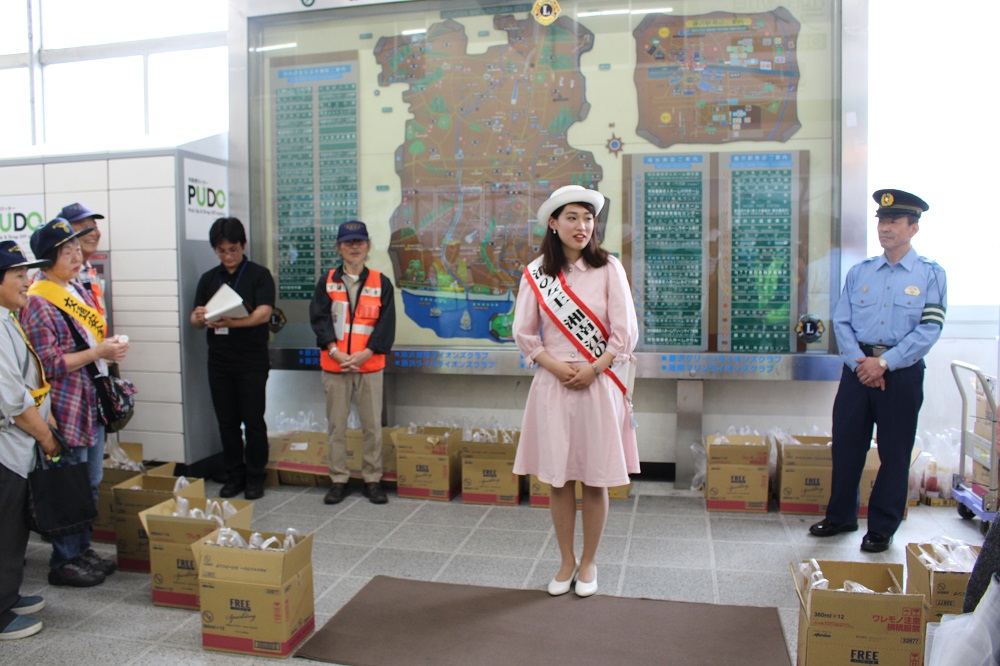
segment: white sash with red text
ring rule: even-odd
[[[555,279],[542,271],[542,257],[538,257],[525,268],[525,273],[542,309],[557,327],[592,364],[606,352],[608,332],[600,321],[567,286],[562,271]],[[629,359],[617,359],[605,372],[618,387],[631,405],[634,380],[634,363]]]

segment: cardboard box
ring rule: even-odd
[[[550,485],[540,481],[535,475],[528,475],[529,505],[536,508],[550,508]],[[617,486],[608,488],[609,499],[626,499],[630,496],[631,486],[631,480],[627,485]],[[576,483],[575,494],[578,509],[582,507],[582,484]]]
[[[756,466],[769,464],[770,443],[761,436],[712,434],[705,437],[705,447],[708,465],[719,464],[751,465]],[[719,438],[725,438],[728,442],[719,444],[713,443]]]
[[[767,464],[761,465],[708,464],[705,487],[706,508],[710,511],[723,511],[764,513],[768,511],[769,495],[769,468]]]
[[[514,459],[517,448],[516,440],[514,443],[488,443],[462,442],[460,448],[462,475],[462,503],[503,505],[514,506],[520,504],[521,490],[521,477],[513,473]]]
[[[970,478],[971,482],[985,487],[989,487],[993,479],[991,477],[990,468],[977,461],[973,461],[971,476]]]
[[[449,500],[460,493],[461,485],[461,471],[460,457],[461,429],[421,426],[412,434],[407,429],[394,431],[392,435],[397,454],[397,493],[399,497],[426,499]]]
[[[361,430],[349,429],[347,433],[347,462],[351,478],[363,479],[363,435]],[[393,440],[393,433],[398,430],[405,430],[405,428],[382,428],[382,464],[383,470],[382,481],[397,482],[396,448]]]
[[[113,487],[117,563],[118,569],[126,571],[150,572],[149,538],[138,514],[173,497],[173,491],[178,477],[147,474],[135,476],[118,484]],[[200,479],[188,478],[190,485],[178,492],[180,496],[191,498],[204,496],[204,481]]]
[[[216,539],[218,530],[194,543],[193,548],[198,571],[202,625],[202,644],[204,649],[274,657],[289,657],[315,628],[312,557],[313,536],[304,536],[290,552],[229,548],[205,543]],[[276,537],[283,541],[284,533],[261,533],[264,538]],[[245,529],[236,529],[246,540],[252,532]]]
[[[832,449],[830,436],[811,436],[799,435],[794,437],[794,441],[782,444],[779,448],[774,484],[780,512],[792,514],[825,515],[831,491],[832,473]]]
[[[142,473],[141,471],[110,467],[111,463],[110,459],[105,459],[102,479],[98,489],[98,515],[92,526],[92,541],[108,543],[115,543],[114,506],[112,488],[119,483]],[[137,464],[141,464],[143,459],[143,448],[141,443],[133,443],[119,442],[118,445],[128,458]]]
[[[907,565],[906,592],[912,594],[922,594],[926,600],[927,617],[924,622],[938,622],[943,614],[962,614],[966,588],[971,572],[947,570],[929,566],[920,560],[921,553],[925,551],[933,554],[932,547],[928,544],[909,543],[906,547],[906,561]],[[973,545],[972,549],[978,554],[982,548]]]
[[[774,482],[775,494],[781,513],[816,515],[825,515],[831,489],[832,467],[832,447],[828,445],[831,438],[827,436],[796,436],[795,441],[782,443],[778,448],[778,458]]]
[[[152,599],[155,605],[199,610],[198,589],[198,578],[191,544],[214,531],[220,526],[215,520],[173,516],[176,506],[176,499],[173,498],[139,513],[139,517],[148,536],[150,545],[150,566],[152,585]],[[220,505],[226,500],[238,511],[224,522],[224,526],[251,529],[253,503],[248,501],[215,499]],[[190,508],[204,511],[210,499],[196,497],[188,499]]]
[[[626,499],[630,496],[631,486],[631,481],[627,484],[608,488],[609,495],[609,499]]]
[[[920,666],[923,662],[924,636],[924,604],[922,595],[902,593],[899,581],[903,574],[903,565],[869,562],[848,562],[820,561],[819,565],[831,589],[809,591],[797,573],[795,565],[791,566],[800,603],[798,642],[798,664],[812,666],[839,666],[843,664],[866,664]],[[843,587],[845,579],[860,583],[879,594],[850,593],[836,590]]]
[[[327,432],[294,431],[289,433],[269,434],[269,453],[268,468],[277,470],[280,483],[287,485],[309,486],[330,485]]]

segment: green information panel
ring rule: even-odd
[[[640,329],[640,344],[646,349],[705,350],[708,342],[708,265],[709,155],[636,155],[631,157],[632,211],[631,277]]]
[[[798,318],[799,231],[800,223],[798,205],[801,180],[798,175],[800,156],[796,151],[762,153],[732,153],[720,158],[719,325],[718,347],[720,351],[751,352],[791,352],[796,350],[795,324]]]
[[[335,245],[337,229],[342,222],[358,217],[358,117],[357,80],[358,64],[354,58],[340,58],[332,54],[308,58],[277,58],[271,61],[271,84],[273,91],[273,185],[274,219],[277,223],[275,254],[278,258],[277,282],[279,299],[302,300],[311,298],[318,273],[338,263]]]

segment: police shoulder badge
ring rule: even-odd
[[[544,26],[548,26],[555,22],[561,12],[558,0],[536,0],[531,12],[536,21]]]

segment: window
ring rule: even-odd
[[[29,98],[28,71],[25,67],[13,69],[0,70],[0,88],[3,92],[3,102],[0,107],[0,153],[22,153],[31,146],[31,124]]]
[[[992,162],[997,145],[989,93],[988,52],[995,38],[995,27],[1000,20],[1000,3],[976,4],[974,20],[962,21],[960,31],[948,28],[938,5],[927,0],[881,0],[869,3],[869,192],[882,188],[896,188],[915,193],[930,204],[912,244],[918,253],[938,261],[947,271],[949,306],[997,304],[994,267],[1000,234],[992,201],[996,171]],[[869,227],[869,255],[881,254],[873,217]]]
[[[121,147],[122,141],[139,138],[144,135],[143,64],[141,56],[67,63],[47,66],[44,71],[45,119],[45,142],[76,150]]]
[[[226,46],[217,48],[154,54],[149,57],[149,134],[154,137],[168,139],[172,142],[184,142],[228,131],[229,114],[228,53]]]
[[[224,0],[171,0],[167,2],[156,2],[129,0],[45,0],[41,5],[44,49],[53,49],[136,41],[171,36],[226,31],[228,22],[228,2]]]

